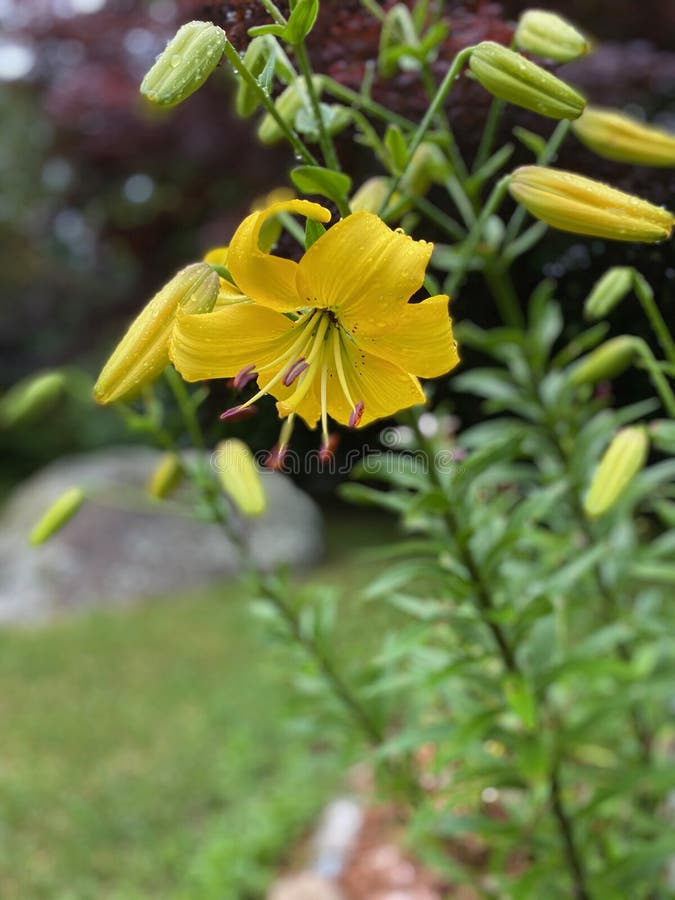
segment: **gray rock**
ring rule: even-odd
[[[52,463],[19,486],[0,515],[0,621],[38,621],[70,609],[126,604],[202,586],[242,571],[241,552],[218,525],[196,519],[184,513],[189,509],[191,487],[181,489],[176,502],[160,503],[151,501],[143,490],[161,454],[145,447],[117,447],[105,451],[62,459]],[[267,571],[282,565],[303,569],[319,561],[323,551],[322,521],[316,504],[283,475],[265,471],[262,475],[268,502],[267,512],[257,519],[237,520],[238,532],[257,566]],[[54,500],[70,487],[81,486],[92,496],[69,523],[47,543],[34,548],[27,543],[31,529]]]

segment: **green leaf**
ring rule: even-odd
[[[306,220],[305,235],[305,249],[308,250],[322,235],[326,233],[326,229],[322,223],[309,219]]]
[[[531,731],[536,725],[536,699],[530,686],[519,676],[510,676],[506,681],[504,686],[505,696],[508,703],[513,712],[519,717],[525,727]]]
[[[349,176],[323,167],[315,166],[300,166],[290,171],[291,179],[300,191],[306,194],[317,194],[336,202],[341,200],[348,195],[351,189],[352,181]]]
[[[546,147],[546,140],[541,136],[527,129],[520,126],[513,127],[512,134],[518,140],[538,158]]]
[[[400,174],[404,170],[408,160],[408,148],[407,143],[399,127],[395,125],[388,125],[384,139],[384,143],[388,153],[392,171],[395,174]]]
[[[278,24],[267,24],[269,25],[255,26],[249,29],[248,33],[250,37],[254,37],[266,35],[273,35],[277,37],[282,37],[285,31],[285,27]]]
[[[290,44],[295,45],[302,43],[314,26],[319,10],[319,0],[298,0],[298,1],[289,18],[286,26],[281,36]]]

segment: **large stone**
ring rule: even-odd
[[[18,487],[0,516],[0,621],[37,621],[71,609],[131,603],[143,598],[158,597],[207,584],[242,571],[241,552],[218,525],[188,516],[191,488],[182,488],[178,497],[182,504],[152,502],[143,489],[161,454],[145,447],[121,447],[62,459],[44,468]],[[237,530],[256,565],[267,571],[283,565],[301,569],[317,562],[323,551],[322,522],[317,506],[285,476],[271,472],[261,473],[269,507],[261,518],[235,521]],[[33,525],[61,493],[73,486],[83,487],[90,498],[73,519],[47,543],[33,548],[27,541]]]

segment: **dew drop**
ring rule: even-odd
[[[175,68],[179,66],[181,61],[181,56],[178,54],[173,54],[171,57],[170,62],[171,68]]]

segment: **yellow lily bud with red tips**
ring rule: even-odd
[[[210,265],[202,262],[189,265],[177,273],[152,299],[134,321],[102,370],[94,388],[94,395],[97,402],[104,404],[132,397],[158,377],[169,363],[169,341],[178,309],[186,313],[202,313],[211,311],[217,299],[219,290],[219,277]]]
[[[510,177],[509,190],[514,199],[523,205],[533,216],[560,230],[615,240],[653,243],[664,240],[670,236],[675,219],[668,210],[594,180],[570,172],[532,165],[518,168]]]

